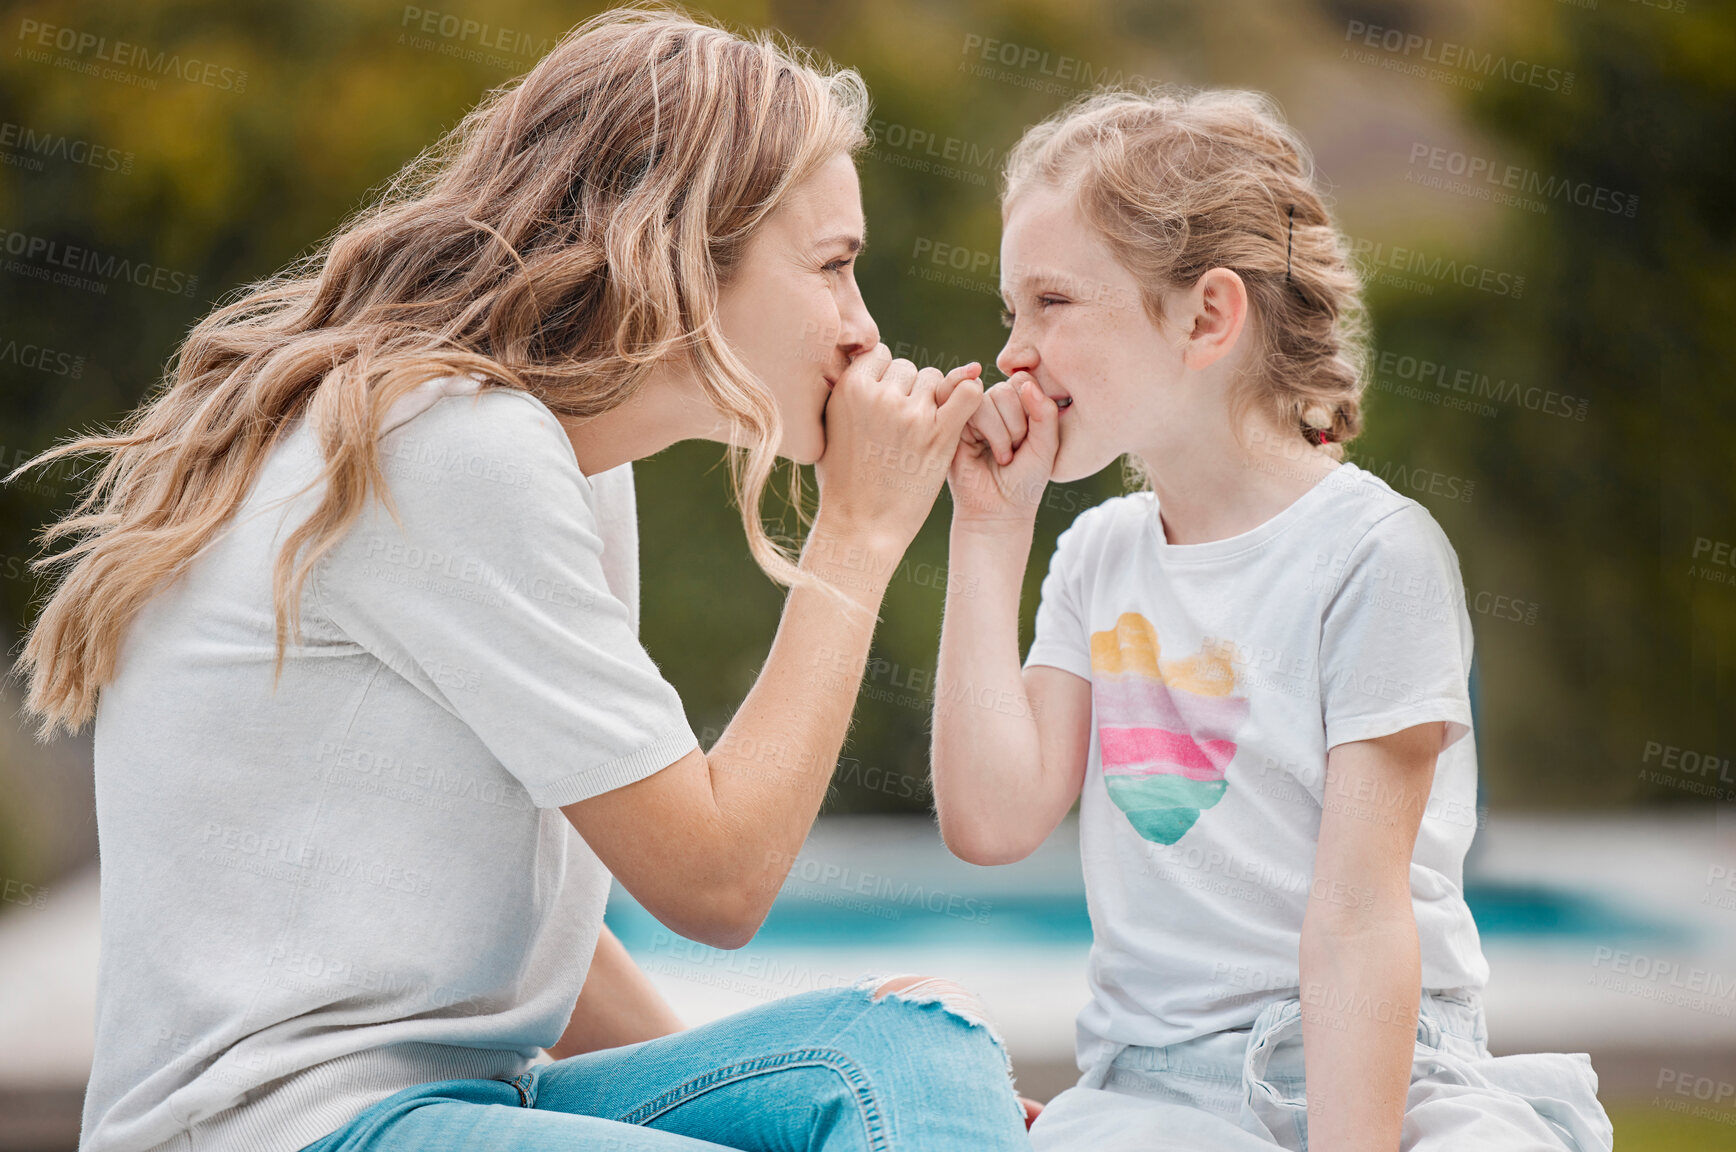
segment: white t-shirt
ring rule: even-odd
[[[537,398],[455,377],[425,385],[388,414],[381,457],[401,528],[376,499],[310,576],[302,595],[302,644],[289,646],[275,691],[271,566],[281,542],[318,502],[320,454],[304,421],[271,452],[243,508],[182,576],[152,599],[127,631],[115,679],[101,690],[94,734],[102,920],[95,1061],[84,1105],[81,1152],[294,1152],[390,1094],[430,1080],[520,1075],[563,1033],[594,952],[611,877],[558,808],[658,772],[697,746],[679,699],[636,639],[636,540],[630,467],[585,478],[555,416]]]
[[[1456,554],[1426,509],[1348,462],[1262,526],[1228,539],[1189,546],[1167,543],[1150,492],[1117,497],[1082,513],[1060,537],[1044,583],[1027,665],[1055,666],[1092,681],[1093,723],[1080,815],[1081,852],[1094,939],[1088,972],[1093,998],[1077,1019],[1078,1060],[1083,1071],[1112,1043],[1161,1046],[1252,1023],[1266,1002],[1300,995],[1298,950],[1321,820],[1327,749],[1433,721],[1447,721],[1449,744],[1440,755],[1410,869],[1425,988],[1477,987],[1488,979],[1477,930],[1461,893],[1463,859],[1476,827],[1476,765],[1468,693],[1472,638]],[[1395,792],[1342,797],[1334,790],[1333,803],[1354,803],[1373,819],[1393,816]],[[1346,890],[1324,896],[1362,903],[1370,894]]]

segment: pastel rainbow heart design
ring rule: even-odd
[[[1138,612],[1122,613],[1113,629],[1091,634],[1092,683],[1103,772],[1109,795],[1142,838],[1169,846],[1179,840],[1227,791],[1225,770],[1237,751],[1234,739],[1248,715],[1248,698],[1232,695],[1236,676],[1227,654],[1202,652],[1181,660],[1163,662],[1156,628]]]

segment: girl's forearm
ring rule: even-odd
[[[1031,812],[1029,800],[1043,771],[1036,720],[1022,680],[1018,642],[1020,592],[1033,534],[1030,526],[980,530],[955,523],[951,533],[945,613],[935,680],[933,731],[931,754],[936,806],[943,837],[957,854],[981,864],[1011,854],[1029,838],[1023,826]]]
[[[1387,914],[1351,908],[1324,915],[1311,908],[1304,924],[1299,958],[1310,1147],[1321,1152],[1392,1152],[1399,1147],[1415,1049],[1415,1033],[1421,981],[1418,939],[1407,893],[1403,908]]]

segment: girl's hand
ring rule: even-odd
[[[1052,471],[1058,447],[1058,408],[1027,373],[1021,371],[989,389],[962,432],[948,475],[955,519],[972,523],[1029,525],[1034,519]]]
[[[825,409],[827,447],[815,470],[822,497],[817,518],[826,518],[838,532],[871,534],[903,551],[930,513],[965,423],[981,402],[980,364],[972,362],[943,375],[936,367],[918,368],[909,360],[893,358],[884,343],[857,357],[838,379]]]

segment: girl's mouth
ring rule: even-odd
[[[1057,408],[1063,410],[1069,407],[1073,402],[1071,397],[1064,396],[1055,401]]]

